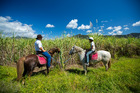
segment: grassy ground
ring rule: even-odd
[[[80,93],[85,93],[89,92],[96,93],[132,93],[130,92],[140,93],[140,57],[134,58],[125,58],[123,57],[113,63],[111,69],[110,68],[108,72],[106,72],[104,67],[96,68],[97,69],[91,68],[89,66],[87,75],[86,77],[83,73],[83,70],[79,68],[74,68],[68,69],[65,71],[60,71],[59,69],[55,68],[52,70],[48,76],[46,76],[42,73],[37,73],[32,76],[31,76],[30,80],[28,77],[26,80],[25,85],[15,81],[16,77],[16,68],[12,67],[4,66],[0,66],[0,93],[14,93],[18,92],[25,93],[46,93],[50,92],[63,93],[75,93],[73,92]]]

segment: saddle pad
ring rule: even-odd
[[[97,60],[98,56],[97,52],[95,55],[94,53],[91,57],[91,60]]]
[[[37,55],[38,59],[39,59],[39,63],[42,65],[47,63],[46,59],[43,57],[41,57]]]

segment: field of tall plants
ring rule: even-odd
[[[96,50],[105,50],[110,52],[112,57],[112,58],[117,59],[120,57],[124,56],[128,57],[139,56],[140,54],[140,39],[136,38],[130,38],[132,37],[125,38],[107,37],[105,37],[101,35],[88,35],[91,36],[95,39],[94,40],[96,46]],[[29,54],[35,54],[34,43],[36,39],[25,39],[23,38],[17,39],[13,37],[14,38],[5,37],[4,39],[1,35],[0,40],[0,45],[1,49],[0,56],[0,63],[1,65],[10,64],[13,62],[17,62],[19,58],[25,56]],[[71,37],[67,37],[63,36],[62,38],[57,38],[53,40],[43,40],[42,43],[45,50],[48,50],[52,48],[56,47],[60,48],[61,52],[61,61],[63,62],[69,58],[71,57],[71,59],[67,64],[71,64],[79,62],[77,55],[70,57],[72,56],[69,56],[69,52],[72,47],[72,46],[76,45],[83,48],[83,49],[87,49],[91,47],[90,46],[88,39],[84,39]],[[53,57],[57,57],[56,59],[58,59],[58,56],[57,55]]]

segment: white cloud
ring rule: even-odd
[[[114,34],[112,32],[108,32],[109,35]]]
[[[108,30],[112,30],[114,28],[111,26],[106,29]]]
[[[90,33],[92,32],[92,30],[88,30],[85,32]]]
[[[10,37],[14,35],[13,34],[16,36],[26,37],[35,38],[37,34],[33,33],[36,32],[32,29],[32,25],[30,25],[24,24],[18,21],[10,21],[11,19],[11,17],[7,16],[8,17],[4,17],[0,16],[0,30],[4,36]]]
[[[129,25],[125,25],[122,27],[127,27]]]
[[[112,33],[109,32],[110,35],[120,35],[124,32],[120,31],[115,32],[117,33],[112,32],[114,33],[110,32]]]
[[[99,29],[98,31],[100,32],[104,30]]]
[[[65,35],[68,37],[70,37],[70,34]]]
[[[104,26],[99,26],[102,28],[104,28]]]
[[[107,32],[111,35],[120,35],[124,32],[123,31],[119,31],[123,28],[120,26],[116,26],[113,28],[114,27],[111,28],[110,26],[110,30],[113,29],[113,31],[111,32]]]
[[[106,20],[105,21],[101,21],[102,23],[105,22],[109,22]]]
[[[129,30],[129,28],[127,27],[125,27],[124,30]]]
[[[2,22],[6,22],[12,19],[11,18],[11,17],[8,16],[4,17],[0,16],[0,21]]]
[[[82,24],[82,25],[78,27],[78,30],[81,30],[90,29],[90,25],[86,25]]]
[[[78,24],[77,22],[79,21],[76,19],[73,20],[71,20],[67,26],[66,27],[66,28],[70,28],[74,29],[77,28]]]
[[[115,31],[118,31],[122,29],[122,27],[120,26],[116,26],[114,27]]]
[[[132,26],[140,26],[140,21],[137,22],[132,24]]]
[[[113,35],[115,31],[114,29],[112,32],[107,32],[111,35],[112,34]]]
[[[49,24],[48,24],[47,23],[46,28],[52,28],[56,26]]]
[[[120,31],[116,31],[118,32],[115,34],[120,35],[124,32]]]

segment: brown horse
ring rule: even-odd
[[[46,65],[45,63],[45,65],[41,65],[39,62],[37,55],[33,54],[32,54],[30,55],[29,55],[25,57],[20,58],[18,62],[17,63],[17,81],[18,81],[27,74],[29,76],[31,76],[33,71],[35,67],[41,67]],[[60,49],[58,48],[53,48],[48,51],[48,52],[51,56],[52,57],[55,52],[59,53],[60,51]],[[49,73],[49,69],[48,66],[46,66],[47,70],[47,73]],[[24,73],[23,71],[24,69]]]

